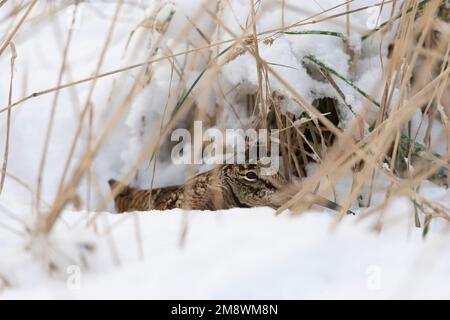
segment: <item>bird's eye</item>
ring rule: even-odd
[[[126,197],[130,195],[131,193],[130,189],[125,187],[125,188],[120,191],[117,196],[120,197]]]
[[[256,173],[252,171],[248,171],[250,172],[247,172],[245,178],[247,179],[245,180],[252,181],[256,181],[258,177]]]
[[[125,192],[122,192],[117,196],[121,197],[125,197],[129,196],[130,193],[127,191],[123,191]]]

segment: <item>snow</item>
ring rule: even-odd
[[[392,205],[386,218],[391,222],[379,235],[371,229],[375,219],[361,220],[356,216],[347,216],[339,226],[334,226],[335,214],[313,211],[295,217],[274,215],[273,209],[234,209],[222,212],[194,212],[187,214],[179,211],[138,213],[124,216],[105,214],[100,218],[98,232],[103,235],[106,224],[113,230],[97,239],[78,233],[85,232],[80,226],[73,228],[74,222],[87,217],[84,213],[65,212],[64,219],[69,226],[59,225],[54,236],[58,246],[66,252],[77,251],[70,239],[74,233],[78,242],[96,241],[96,250],[88,253],[86,259],[89,269],[81,272],[80,286],[75,288],[68,285],[70,274],[64,272],[70,264],[66,261],[61,275],[51,277],[32,261],[16,261],[9,255],[10,269],[0,268],[1,272],[15,281],[15,288],[4,291],[2,298],[54,298],[197,299],[293,299],[330,298],[450,298],[450,274],[449,233],[434,232],[424,241],[419,229],[411,228],[411,222],[405,209],[405,201],[400,200]],[[189,220],[187,234],[182,249],[179,244],[185,217]],[[139,243],[136,239],[136,220],[140,230],[143,259],[140,254]],[[108,236],[113,244],[115,253],[111,253]],[[108,222],[101,224],[103,218]]]
[[[186,89],[204,68],[208,56],[213,56],[229,44],[188,56],[181,56],[174,60],[179,66],[187,64],[188,76],[180,80],[171,69],[171,63],[165,61],[152,65],[151,81],[145,85],[100,151],[94,162],[94,171],[99,188],[89,198],[94,199],[109,192],[106,181],[112,177],[123,177],[131,168],[139,153],[167,123],[174,106],[182,93],[183,85]],[[154,53],[156,43],[166,43],[164,54],[180,52],[196,46],[205,46],[205,40],[196,32],[187,32],[192,26],[186,17],[195,22],[205,36],[217,42],[232,38],[224,29],[217,30],[209,17],[196,18],[202,5],[201,1],[179,1],[176,5],[162,1],[143,1],[136,5],[125,4],[114,32],[101,71],[105,72],[135,63],[161,57],[162,52]],[[22,28],[15,41],[18,54],[15,67],[15,85],[13,91],[13,102],[28,94],[56,86],[64,46],[73,9],[69,9],[50,14],[52,20],[37,19]],[[285,79],[311,104],[314,99],[327,96],[342,100],[328,84],[311,79],[302,64],[303,56],[310,53],[345,76],[349,75],[348,55],[340,38],[321,35],[277,35],[271,45],[260,43],[261,57],[274,64],[272,68]],[[8,171],[35,189],[45,134],[54,97],[52,93],[31,99],[15,107],[12,116],[12,141]],[[92,76],[115,10],[115,4],[81,3],[67,61],[69,68],[62,79],[64,83]],[[86,105],[90,82],[61,90],[43,178],[42,197],[50,203],[54,197],[78,123],[80,112]],[[219,79],[222,92],[228,92],[223,117],[226,128],[236,128],[242,126],[228,105],[241,112],[246,109],[245,94],[254,94],[257,89],[256,65],[252,56],[246,52],[222,67]],[[123,102],[131,88],[142,75],[142,69],[134,69],[116,75],[98,79],[91,101],[94,103],[94,139],[98,136],[111,115]],[[379,41],[375,38],[364,44],[374,48],[362,56],[358,70],[365,71],[355,75],[356,84],[371,93],[380,77]],[[295,2],[286,2],[285,25],[296,23],[323,9],[336,6],[340,1],[323,0],[299,5]],[[247,23],[248,1],[227,1],[221,12],[223,21],[232,32],[240,35],[242,26]],[[277,28],[281,20],[280,8],[270,1],[264,3],[258,12],[258,31]],[[162,152],[157,165],[172,169],[178,174],[170,176],[158,174],[154,181],[154,187],[182,182],[186,178],[180,167],[173,165]],[[22,202],[29,202],[29,194],[8,179],[3,196],[7,198],[12,197]],[[320,30],[346,31],[334,20],[296,27],[295,31]],[[356,111],[361,110],[364,99],[341,80],[335,79]],[[71,172],[87,148],[88,134],[84,129],[76,149],[74,159],[68,167]],[[132,183],[139,186],[145,186],[152,174],[152,166],[143,166]],[[154,27],[163,23],[175,8],[176,12],[166,33],[151,32],[141,25],[149,24]],[[362,11],[352,14],[352,21],[361,34],[370,29],[358,25],[366,20],[369,13]],[[285,110],[299,115],[304,109],[292,99],[285,99],[282,106]],[[270,75],[271,88],[288,97],[292,95]],[[7,106],[9,88],[4,85],[0,91],[0,106]],[[9,70],[9,50],[0,57],[0,70]],[[344,128],[354,117],[344,105],[341,111],[346,121],[339,125]],[[36,7],[36,13],[54,8],[49,1]],[[207,112],[215,108],[216,100],[204,99]],[[80,189],[80,198],[85,201],[87,195],[86,185],[83,180]],[[358,8],[373,2],[367,1],[354,1],[350,8]],[[388,18],[391,5],[387,4],[380,17],[381,20]],[[9,83],[9,72],[1,72],[0,77],[1,83]],[[5,131],[6,112],[0,115],[2,136]],[[204,85],[198,85],[193,94],[206,92]],[[330,10],[329,15],[344,12],[344,7]],[[214,86],[218,102],[224,100]],[[7,3],[3,8],[6,13],[11,5]],[[1,24],[2,30],[7,28],[7,24]],[[4,143],[3,138],[0,142],[1,151]],[[210,10],[216,10],[212,4]]]
[[[67,207],[48,239],[31,237],[28,231],[36,221],[33,205],[44,139],[54,95],[50,93],[24,102],[13,109],[11,139],[8,172],[25,183],[31,192],[9,177],[0,198],[0,299],[31,298],[164,298],[207,299],[384,298],[450,298],[450,235],[448,221],[433,219],[428,237],[422,238],[422,230],[414,227],[412,203],[405,199],[394,199],[383,213],[366,213],[384,201],[384,189],[389,183],[378,176],[371,208],[359,210],[357,200],[352,206],[358,214],[346,217],[336,226],[336,213],[314,208],[298,216],[277,215],[269,208],[239,209],[217,212],[151,212],[120,215],[103,212],[98,217],[94,228],[86,228],[87,220],[97,214]],[[142,150],[167,123],[176,101],[206,66],[208,60],[230,44],[224,44],[216,48],[152,65],[150,82],[139,83],[141,91],[99,152],[93,164],[96,187],[91,190],[91,211],[108,192],[107,179],[124,177]],[[361,11],[352,14],[351,47],[363,51],[354,75],[350,73],[349,56],[341,39],[319,35],[276,35],[272,44],[259,44],[260,55],[309,102],[324,96],[341,99],[328,84],[312,79],[301,62],[305,55],[312,54],[377,99],[381,90],[379,83],[384,74],[380,56],[386,56],[388,41],[381,42],[376,36],[361,44],[359,36],[374,27],[366,24],[380,12]],[[207,44],[193,28],[187,17],[214,43],[232,38],[224,29],[217,29],[213,20],[205,15],[198,17],[203,2],[199,0],[155,1],[124,5],[101,70],[105,72]],[[41,1],[14,40],[18,55],[16,62],[13,101],[33,93],[56,86],[70,19],[70,9],[46,14],[46,10],[54,9],[54,1]],[[68,57],[68,69],[63,78],[63,84],[93,75],[115,10],[114,2],[109,4],[92,2],[80,3],[79,14]],[[61,90],[43,180],[42,198],[49,204],[54,199],[82,109],[86,106],[90,82]],[[258,84],[255,61],[248,52],[223,66],[220,73],[220,84],[227,97],[219,97],[219,82],[210,85],[218,100],[227,98],[223,117],[226,128],[237,128],[252,120],[242,117],[238,122],[229,104],[242,114],[246,106],[244,95],[256,93]],[[91,101],[94,106],[94,138],[98,138],[106,123],[135,83],[142,80],[143,70],[138,68],[98,80]],[[248,22],[249,1],[229,0],[219,9],[210,1],[207,9],[216,12],[233,33],[240,35]],[[285,26],[342,3],[336,0],[286,1]],[[182,183],[188,175],[186,167],[174,165],[163,152],[158,159],[154,182],[155,187]],[[263,31],[280,27],[282,14],[278,1],[261,1],[258,13],[257,31]],[[424,182],[420,189],[421,196],[450,207],[450,191],[445,188]],[[368,109],[373,119],[378,109],[364,104],[365,100],[341,80],[335,79],[355,111]],[[296,28],[295,30],[330,30],[345,33],[345,15],[338,18]],[[152,176],[153,166],[145,162],[131,184],[147,187]],[[428,120],[417,113],[411,120],[412,132],[418,131],[418,142],[424,141]],[[343,202],[352,185],[351,174],[336,182],[337,202]],[[0,83],[9,84],[10,53],[8,49],[0,58]],[[88,137],[84,130],[69,169],[69,176],[86,150]],[[435,123],[432,128],[432,151],[443,153],[446,147],[439,138],[443,126]],[[0,11],[0,34],[4,35],[14,23],[3,17],[13,6],[9,0]],[[300,114],[304,110],[290,98],[283,102],[284,111]],[[163,23],[175,8],[175,15],[165,34],[151,32]],[[189,69],[189,76],[181,79],[171,69],[171,62]],[[4,148],[6,112],[0,115],[0,151]],[[291,93],[270,76],[271,88],[291,98]],[[0,108],[6,107],[8,99],[8,85],[0,87]],[[78,189],[85,210],[88,190],[84,179]],[[351,3],[351,10],[380,1],[356,0]],[[204,108],[210,113],[217,101],[208,95]],[[379,21],[384,21],[390,16],[391,4],[386,4]],[[343,106],[344,129],[353,116]],[[81,274],[79,286],[71,282],[79,267]],[[345,6],[330,10],[327,15],[345,12]],[[164,43],[163,50],[154,51],[157,41]],[[138,26],[143,22],[153,21],[152,28]],[[205,86],[198,86],[193,93],[203,94]],[[186,222],[188,230],[184,241],[182,235]],[[110,203],[106,211],[114,211]],[[309,173],[317,169],[310,165]]]

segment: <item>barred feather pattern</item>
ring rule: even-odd
[[[278,173],[271,175],[265,175],[260,164],[247,164],[241,165],[230,164],[220,166],[210,171],[198,175],[190,179],[184,184],[180,186],[173,186],[154,189],[141,189],[128,186],[114,179],[108,181],[114,196],[115,209],[118,213],[138,211],[163,210],[178,208],[189,210],[219,210],[237,207],[245,208],[266,206],[277,209],[294,195],[298,187],[288,183],[284,177]],[[341,206],[325,198],[310,194],[306,200],[310,205],[315,204],[334,210],[344,210]]]

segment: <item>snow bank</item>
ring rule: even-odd
[[[6,299],[23,298],[48,298],[203,299],[300,299],[323,298],[450,298],[450,235],[434,231],[424,241],[419,229],[412,228],[411,221],[405,213],[405,203],[401,201],[390,207],[389,218],[396,222],[385,226],[382,233],[378,235],[372,228],[376,219],[359,220],[358,216],[348,216],[335,228],[335,213],[312,211],[297,217],[275,216],[273,210],[267,208],[253,209],[237,209],[220,212],[193,212],[188,215],[188,227],[184,245],[180,248],[180,239],[186,215],[178,210],[130,214],[124,216],[104,214],[100,217],[98,231],[102,234],[107,224],[113,231],[97,239],[96,249],[86,255],[85,262],[90,267],[82,269],[78,288],[71,284],[72,269],[62,269],[62,274],[51,277],[34,263],[19,261],[6,274],[2,264],[1,273],[15,280],[13,288],[5,291],[1,297]],[[67,239],[75,233],[79,242],[82,238],[79,229],[60,224],[55,232]],[[68,225],[75,225],[74,221],[86,218],[86,214],[66,212],[63,217]],[[140,226],[140,243],[136,238],[136,225]],[[66,255],[76,251],[65,247]]]

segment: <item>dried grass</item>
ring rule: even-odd
[[[273,43],[282,34],[301,37],[311,34],[341,38],[351,57],[352,70],[356,65],[361,52],[353,52],[347,41],[352,33],[351,14],[368,9],[364,7],[351,10],[348,1],[291,25],[285,25],[285,11],[290,10],[282,1],[281,27],[257,33],[258,2],[250,0],[252,9],[248,16],[248,22],[239,35],[232,32],[222,20],[220,7],[214,12],[205,6],[197,13],[197,17],[210,17],[217,25],[221,33],[227,34],[229,39],[216,41],[208,38],[191,18],[177,38],[182,39],[186,33],[198,33],[206,44],[179,52],[171,53],[161,40],[171,21],[169,17],[162,25],[153,20],[137,22],[137,28],[147,28],[149,32],[161,35],[145,61],[106,72],[100,72],[123,1],[119,2],[93,76],[62,84],[63,75],[67,67],[65,57],[61,65],[58,83],[55,87],[30,94],[15,102],[10,99],[8,106],[0,108],[0,113],[8,112],[8,133],[11,112],[33,98],[51,93],[55,94],[44,146],[39,178],[43,178],[44,166],[60,90],[90,83],[90,89],[80,116],[79,122],[54,201],[39,218],[32,234],[48,235],[68,203],[77,198],[80,181],[86,178],[90,187],[94,182],[93,161],[119,122],[123,119],[137,95],[142,91],[142,83],[147,84],[152,81],[152,68],[159,63],[169,61],[172,65],[172,76],[181,77],[180,86],[163,93],[168,96],[175,94],[179,97],[174,106],[161,106],[168,121],[154,132],[155,139],[147,143],[123,181],[129,182],[145,162],[156,160],[161,151],[160,147],[174,128],[191,113],[217,127],[223,126],[218,115],[208,120],[201,100],[213,90],[221,96],[222,105],[218,105],[217,114],[223,111],[229,94],[220,90],[221,68],[243,54],[251,54],[257,67],[258,88],[254,96],[248,96],[248,113],[255,116],[254,127],[279,129],[284,172],[288,179],[302,178],[302,183],[289,190],[293,197],[277,211],[289,209],[292,214],[298,214],[310,206],[306,196],[312,192],[334,194],[335,182],[351,173],[353,182],[337,221],[343,218],[346,210],[369,188],[367,206],[371,205],[375,176],[382,175],[391,183],[385,191],[386,201],[381,206],[361,215],[361,219],[381,210],[392,196],[407,196],[416,208],[416,225],[427,232],[430,221],[436,217],[450,221],[450,209],[438,203],[433,203],[418,193],[418,186],[427,179],[442,185],[449,185],[448,169],[450,158],[450,105],[448,101],[450,69],[448,65],[450,48],[448,9],[444,8],[442,1],[405,1],[400,13],[392,12],[389,20],[363,37],[363,42],[372,37],[382,37],[398,23],[391,46],[390,59],[384,58],[386,73],[377,85],[383,88],[383,97],[379,102],[335,70],[312,55],[304,57],[305,66],[315,69],[342,100],[324,99],[310,103],[296,91],[290,82],[275,71],[272,64],[262,58],[259,53],[261,43]],[[93,134],[94,104],[91,100],[98,80],[135,69],[142,71],[140,78],[101,128],[96,128],[97,136]],[[362,111],[358,115],[351,105],[347,104],[345,95],[335,80],[343,80],[365,98],[365,109],[375,104],[379,109],[377,120],[371,124]],[[270,79],[277,79],[295,102],[307,111],[302,117],[283,112],[280,103],[287,97],[271,89]],[[25,23],[36,1],[14,12],[20,18],[7,35],[0,47],[1,56]],[[425,145],[417,143],[417,132],[411,132],[410,119],[417,110],[421,110],[423,119],[428,118],[427,140]],[[437,122],[443,123],[442,137],[447,145],[447,154],[436,155],[431,152],[431,126]],[[333,20],[343,15],[346,19],[346,34],[326,30],[314,30],[316,22]],[[89,144],[70,174],[69,170],[80,135],[85,131],[89,132]],[[355,116],[354,123],[341,130],[338,103],[344,103]],[[107,194],[97,201],[97,212],[104,210],[118,190],[113,190],[113,194]],[[215,48],[217,52],[211,55],[207,66],[199,66],[198,57]],[[8,150],[6,146],[0,189],[8,175],[6,162]],[[186,86],[192,69],[202,70],[190,87]],[[136,220],[136,236],[141,258],[143,252],[138,220]],[[319,169],[308,178],[306,167],[312,163],[319,163]],[[63,58],[68,54],[71,36],[70,30],[64,47]],[[174,59],[178,57],[185,57],[188,62],[185,66],[176,65]],[[41,180],[36,193],[36,207],[41,203]],[[99,214],[95,214],[87,223],[88,227],[94,226]],[[327,15],[328,11],[342,7],[342,14]],[[373,6],[382,10],[384,5],[395,1],[383,1]],[[300,26],[309,26],[310,31],[293,30]],[[90,188],[84,208],[90,208]],[[12,87],[14,58],[11,63],[11,89]],[[181,244],[187,231],[185,220]],[[164,51],[164,56],[156,56],[157,49]],[[430,75],[424,82],[421,78],[423,73]],[[370,133],[364,133],[364,126],[370,126]],[[217,91],[212,83],[219,83]],[[233,110],[239,122],[238,112]],[[232,91],[240,92],[238,86]]]

